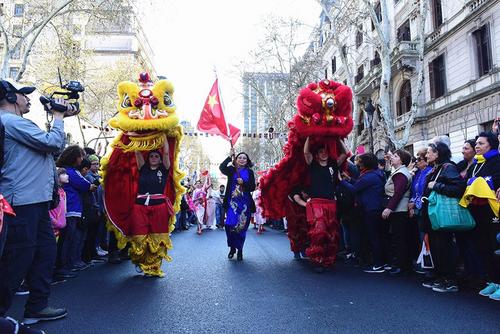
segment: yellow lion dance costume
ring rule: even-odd
[[[153,84],[147,73],[141,73],[138,84],[128,81],[118,84],[118,115],[110,120],[109,124],[120,132],[110,145],[112,149],[101,161],[101,175],[103,179],[104,201],[108,219],[108,228],[115,233],[120,250],[130,243],[129,253],[132,261],[145,275],[163,277],[164,273],[161,269],[162,259],[172,261],[166,252],[173,247],[169,234],[174,229],[175,214],[179,209],[181,197],[184,191],[179,181],[185,176],[178,168],[178,158],[183,131],[178,118],[173,98],[173,84],[167,80],[160,80]],[[143,156],[149,152],[163,148],[167,139],[170,167],[167,171],[166,182],[162,198],[169,206],[168,215],[161,211],[161,216],[166,218],[153,226],[145,226],[150,220],[139,221],[134,213],[139,187],[139,170],[135,152],[139,151]],[[162,176],[158,171],[160,181]]]

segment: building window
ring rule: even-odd
[[[432,0],[431,9],[432,7],[432,18],[434,26],[434,30],[436,30],[443,22],[442,13],[442,9],[441,0]]]
[[[19,72],[19,68],[17,67],[10,67],[9,72],[9,78],[16,79]]]
[[[74,25],[73,28],[73,34],[77,36],[80,36],[82,31],[82,29],[80,25]]]
[[[484,24],[481,28],[473,32],[473,34],[476,44],[476,48],[477,60],[479,76],[489,73],[492,68],[491,44],[490,39],[489,26]]]
[[[342,48],[341,53],[342,51],[343,56],[346,57],[347,55],[347,49],[346,45],[343,45]]]
[[[481,130],[485,132],[492,132],[494,123],[494,120],[489,121],[484,123],[481,123],[480,126]]]
[[[24,12],[24,5],[22,4],[15,4],[14,9],[14,16],[18,17],[23,16]]]
[[[441,55],[429,63],[429,74],[430,88],[431,98],[437,98],[442,96],[445,94],[446,84],[445,68],[444,55]]]
[[[356,36],[356,47],[358,48],[362,45],[363,41],[363,35],[362,26],[361,24],[358,28]]]
[[[13,36],[16,37],[20,38],[22,35],[22,26],[20,25],[14,25],[12,31]]]
[[[359,66],[357,70],[357,74],[355,78],[355,82],[356,84],[360,82],[363,79],[364,75],[364,65],[360,65],[362,66]]]
[[[399,42],[404,41],[411,41],[411,37],[410,24],[409,20],[408,20],[405,22],[398,28],[397,33],[397,38]]]
[[[381,62],[380,56],[378,52],[376,50],[374,56],[374,57],[370,62],[370,67],[373,68],[376,66],[378,66]]]
[[[332,76],[336,71],[336,57],[333,57],[332,60]]]
[[[325,68],[324,73],[324,78],[327,79],[328,77],[328,70],[329,69]]]
[[[412,99],[411,84],[409,80],[405,80],[400,90],[399,101],[397,101],[397,109],[396,107],[397,116],[400,116],[408,112],[410,112],[412,103]]]

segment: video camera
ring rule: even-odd
[[[58,72],[60,87],[67,91],[56,91],[50,94],[50,96],[40,96],[40,101],[44,106],[45,111],[50,114],[52,110],[60,112],[64,112],[64,117],[74,116],[80,113],[80,107],[78,101],[80,95],[78,94],[84,91],[84,87],[80,82],[76,81],[70,81],[66,84],[63,85],[60,73],[58,68]],[[57,103],[55,101],[56,98],[62,98],[69,102],[70,102],[68,107]],[[50,105],[50,108],[47,106]]]

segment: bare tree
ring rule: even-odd
[[[411,110],[404,123],[403,135],[398,139],[391,99],[392,87],[392,57],[399,46],[394,39],[390,24],[387,0],[336,0],[328,9],[324,1],[319,1],[332,22],[332,29],[336,29],[331,36],[336,48],[343,42],[337,38],[349,36],[344,31],[357,31],[363,34],[364,42],[373,45],[380,56],[381,68],[378,96],[378,103],[390,142],[396,147],[404,147],[408,141],[413,123],[419,108],[419,99],[423,89],[424,75],[423,59],[425,38],[425,20],[428,13],[428,0],[419,1],[419,8],[417,14],[420,20],[417,42],[417,49],[419,61],[416,67],[418,71],[417,76],[417,89],[413,91],[412,104]],[[374,36],[359,28],[368,18],[371,22],[375,31]],[[357,114],[357,106],[354,107],[354,119],[356,123],[359,118]],[[349,67],[343,58],[344,52],[339,52],[343,65]],[[357,132],[355,129],[353,139],[353,145],[355,145]],[[353,93],[357,93],[355,88]]]
[[[270,16],[264,23],[266,33],[261,40],[258,49],[254,50],[249,57],[251,61],[241,64],[240,71],[243,81],[255,95],[250,97],[247,90],[242,93],[245,99],[253,99],[257,106],[257,113],[261,120],[259,130],[264,131],[271,127],[278,133],[286,133],[288,129],[287,124],[296,112],[296,100],[299,90],[312,81],[317,79],[318,70],[321,66],[321,57],[309,48],[308,36],[300,36],[303,31],[307,27],[296,19],[288,19]],[[278,139],[257,140],[253,138],[246,138],[243,144],[245,148],[251,151],[255,160],[270,161],[279,161],[283,154],[282,149],[285,141]]]
[[[13,73],[15,81],[20,81],[24,74],[29,63],[29,59],[37,43],[49,27],[55,30],[57,34],[61,34],[65,30],[71,28],[68,24],[70,17],[77,15],[85,15],[87,18],[94,17],[104,22],[115,17],[120,17],[119,13],[112,11],[123,10],[123,5],[129,1],[123,0],[114,1],[112,0],[62,0],[58,1],[40,0],[26,0],[21,4],[10,1],[5,4],[5,12],[0,15],[0,31],[2,34],[3,46],[4,44],[0,73],[0,77],[5,78],[9,76],[10,65],[13,60],[20,59],[19,69],[17,73]],[[52,47],[57,47],[57,45],[52,45]]]

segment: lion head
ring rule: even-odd
[[[120,83],[117,90],[119,99],[117,107],[118,115],[110,120],[109,124],[113,127],[126,131],[158,131],[171,129],[179,124],[179,119],[176,113],[176,108],[173,97],[174,90],[173,85],[169,80],[160,80],[153,84],[148,73],[141,73],[138,84],[130,81],[125,81]]]
[[[304,137],[315,135],[326,136],[345,137],[349,134],[353,127],[352,112],[352,91],[348,86],[329,80],[321,80],[323,81],[311,83],[300,91],[297,100],[297,108],[298,112],[288,126],[296,129],[299,136]]]

